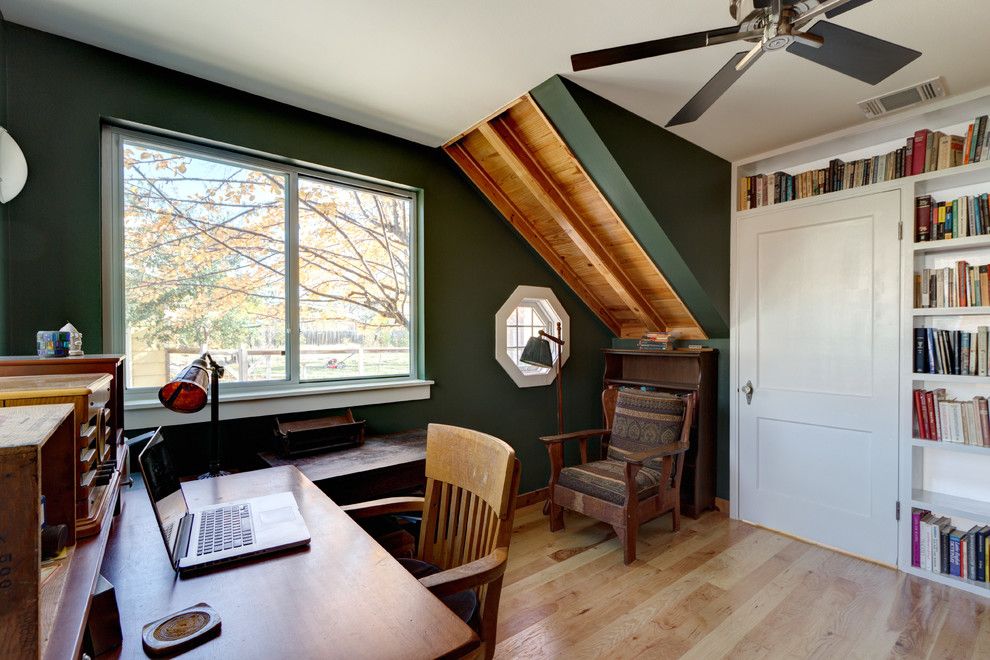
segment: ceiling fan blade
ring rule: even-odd
[[[741,77],[749,67],[747,66],[737,71],[737,65],[751,52],[743,51],[736,54],[716,73],[665,126],[670,127],[692,122],[701,117],[729,88],[737,80]],[[749,61],[750,65],[758,58],[760,54],[754,54]]]
[[[574,72],[605,66],[699,48],[714,44],[746,38],[751,33],[741,33],[738,26],[717,29],[631,44],[581,53],[570,56]]]
[[[826,12],[825,15],[828,18],[833,18],[844,13],[857,8],[873,0],[849,0],[849,1],[832,10]]]
[[[877,84],[921,56],[920,52],[837,25],[820,20],[807,31],[824,39],[824,43],[818,49],[795,41],[787,48],[788,52],[872,85]]]

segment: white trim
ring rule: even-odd
[[[272,387],[251,391],[221,392],[220,420],[255,417],[327,409],[429,399],[434,380],[405,380],[364,383],[324,384],[295,387]],[[129,430],[163,426],[171,426],[209,421],[209,408],[205,408],[197,413],[185,415],[172,412],[164,408],[156,397],[125,401],[125,428]]]
[[[570,331],[569,316],[551,288],[525,285],[519,285],[495,314],[495,359],[512,379],[519,388],[551,385],[557,375],[555,369],[550,369],[545,373],[528,374],[523,372],[507,353],[507,322],[509,317],[516,308],[527,301],[534,301],[548,305],[560,320],[562,338],[564,342],[560,356],[562,366],[568,361],[570,350]]]

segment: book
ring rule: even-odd
[[[918,509],[912,509],[912,566],[921,567],[921,519],[925,516],[930,515],[930,511]]]

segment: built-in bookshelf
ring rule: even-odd
[[[904,248],[902,252],[904,303],[902,313],[905,353],[901,413],[901,503],[899,567],[908,573],[990,598],[984,529],[990,533],[990,418],[987,407],[990,385],[987,365],[990,300],[987,266],[990,262],[990,220],[984,195],[990,191],[990,171],[979,163],[926,174],[924,180],[905,181],[902,214]]]
[[[947,239],[930,233],[931,240],[916,241],[916,199],[927,196],[933,206],[961,210],[956,200],[977,200],[990,191],[990,141],[984,131],[984,152],[977,162],[952,161],[951,153],[940,167],[918,172],[905,169],[907,138],[922,130],[967,137],[975,118],[990,114],[990,89],[985,89],[738,161],[733,164],[733,225],[786,208],[798,209],[892,191],[901,194],[901,300],[899,313],[901,358],[899,363],[898,464],[889,467],[899,475],[898,569],[909,574],[990,598],[990,584],[925,570],[913,564],[912,509],[920,509],[951,519],[957,528],[990,525],[990,446],[930,439],[920,434],[914,407],[914,389],[944,390],[947,400],[973,401],[974,397],[990,397],[990,375],[963,373],[914,373],[915,330],[921,328],[977,334],[980,326],[990,326],[990,294],[967,300],[968,306],[953,304],[921,306],[916,296],[916,278],[926,269],[955,268],[958,261],[977,266],[990,264],[990,214],[973,216],[987,222]],[[746,178],[783,171],[791,175],[818,170],[827,180],[851,185],[818,184],[818,194],[747,209],[745,188]],[[848,180],[849,164],[871,159],[870,179]],[[733,339],[730,381],[741,384],[738,360],[739,343]],[[731,441],[737,453],[740,429],[736,417],[741,404],[733,399]],[[960,217],[982,212],[969,201]],[[874,182],[875,157],[886,159]],[[732,473],[732,494],[738,494],[738,474]],[[899,157],[902,161],[891,170],[890,161]]]

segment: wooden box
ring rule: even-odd
[[[0,490],[3,494],[3,504],[0,508],[0,657],[5,659],[38,658],[44,650],[45,640],[49,637],[70,566],[75,538],[75,489],[65,487],[73,481],[76,469],[74,413],[72,404],[59,404],[0,409]],[[46,500],[45,512],[47,524],[66,524],[68,528],[68,555],[52,575],[43,582],[40,563],[40,499],[43,494]]]
[[[351,411],[347,410],[344,414],[303,420],[293,420],[275,419],[275,435],[276,449],[280,456],[287,457],[339,448],[360,446],[364,443],[365,421],[355,421]]]

